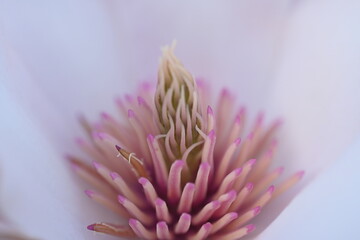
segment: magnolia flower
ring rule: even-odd
[[[233,98],[227,90],[223,91],[217,103],[216,114],[208,104],[211,97],[204,83],[196,83],[192,76],[174,55],[173,49],[165,46],[159,69],[155,97],[148,84],[142,86],[137,96],[126,96],[125,100],[118,99],[118,108],[128,121],[119,121],[103,112],[101,122],[94,125],[82,120],[84,128],[90,136],[91,143],[78,139],[78,146],[95,160],[94,169],[84,162],[72,156],[68,157],[77,173],[99,191],[85,190],[88,196],[128,220],[129,224],[120,226],[114,224],[101,222],[90,225],[87,229],[122,237],[149,239],[208,239],[239,239],[253,231],[255,226],[246,224],[260,213],[261,209],[271,200],[285,191],[300,180],[303,175],[303,171],[298,172],[283,183],[276,190],[272,183],[284,172],[282,167],[268,171],[277,146],[276,142],[269,143],[273,133],[280,124],[277,120],[267,129],[263,126],[263,114],[258,116],[254,125],[238,151],[241,140],[239,136],[243,133],[246,114],[243,107],[234,115]],[[114,145],[124,160],[116,159]]]
[[[65,152],[78,152],[77,147],[73,145],[73,137],[81,134],[74,117],[79,112],[84,112],[91,119],[102,110],[113,112],[109,104],[115,95],[133,91],[139,80],[154,78],[159,47],[175,38],[181,43],[177,51],[181,58],[196,76],[204,76],[214,88],[231,87],[236,94],[238,103],[244,103],[253,113],[264,110],[268,120],[280,115],[286,120],[278,136],[281,148],[276,158],[278,166],[285,166],[287,173],[306,168],[307,176],[298,186],[306,187],[281,213],[271,225],[272,212],[280,206],[286,206],[293,195],[289,192],[260,214],[270,219],[258,218],[257,229],[251,236],[267,225],[266,230],[257,237],[261,239],[292,239],[311,238],[325,233],[334,236],[355,236],[356,228],[350,226],[355,223],[358,198],[352,185],[358,177],[354,172],[356,161],[344,161],[343,153],[359,134],[358,81],[359,32],[354,25],[359,18],[357,5],[333,0],[324,4],[319,1],[276,1],[268,2],[246,1],[227,3],[212,3],[208,1],[182,2],[125,3],[121,1],[90,2],[85,1],[21,3],[10,1],[1,3],[0,75],[1,135],[1,159],[4,172],[3,190],[1,200],[7,215],[28,235],[44,239],[112,239],[86,230],[86,224],[102,220],[116,223],[119,218],[87,199],[79,190],[76,178],[70,172],[61,155]],[[333,175],[324,170],[335,161],[342,168]],[[329,228],[327,219],[346,219],[349,221],[332,221]]]

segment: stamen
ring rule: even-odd
[[[157,223],[156,228],[157,238],[161,240],[169,240],[173,239],[173,237],[169,230],[168,225],[163,221]]]
[[[237,211],[243,203],[247,197],[253,189],[253,184],[251,183],[247,183],[245,186],[239,193],[232,204],[229,209],[231,211]]]
[[[201,164],[198,170],[197,176],[195,182],[195,187],[194,204],[196,205],[203,201],[205,197],[207,192],[209,176],[210,172],[210,164],[206,162],[205,162]]]
[[[131,188],[130,188],[120,175],[115,172],[111,172],[110,175],[116,185],[122,194],[128,197],[128,199],[141,208],[145,208],[147,205],[147,203],[142,200],[144,198],[137,193]]]
[[[155,203],[156,215],[158,220],[165,221],[167,223],[171,223],[172,219],[165,201],[159,198],[155,201]]]
[[[231,160],[235,152],[235,151],[239,145],[241,140],[238,138],[229,146],[221,160],[217,164],[217,170],[215,173],[214,187],[219,185],[222,180],[226,174]]]
[[[160,147],[157,141],[152,135],[148,135],[147,139],[153,161],[155,174],[157,182],[159,185],[161,189],[166,190],[166,186],[168,177],[168,173],[164,158],[163,157]]]
[[[135,158],[134,153],[130,153],[120,147],[120,146],[117,145],[115,146],[121,156],[127,160],[128,160],[129,164],[132,166],[138,177],[143,177],[147,178],[149,177],[142,161],[136,157]]]
[[[167,187],[167,192],[168,200],[173,203],[177,202],[180,198],[181,192],[181,172],[183,168],[185,163],[183,161],[179,160],[176,160],[172,165],[170,169],[169,177]]]
[[[234,161],[233,166],[235,168],[240,166],[248,159],[251,148],[252,147],[254,134],[252,133],[250,133],[245,140],[244,143],[241,148],[238,158]]]
[[[178,209],[177,208],[178,213],[190,212],[193,204],[193,201],[195,189],[195,184],[191,183],[187,183],[184,188],[179,202]]]
[[[284,169],[283,167],[279,167],[272,172],[270,173],[262,179],[255,185],[254,189],[251,194],[251,197],[247,200],[249,201],[253,200],[254,197],[259,196],[257,195],[261,192],[279,177],[282,173]]]
[[[234,201],[236,197],[236,191],[233,190],[229,192],[220,196],[219,198],[220,204],[221,202],[221,207],[215,211],[214,215],[212,216],[216,217],[214,218],[222,216],[226,213],[227,213],[229,208]]]
[[[217,201],[213,201],[205,205],[192,219],[193,226],[194,225],[198,225],[207,221],[213,214],[221,205],[220,201],[216,200]]]
[[[245,236],[255,230],[255,226],[251,224],[244,227],[229,233],[225,234],[218,235],[220,236],[222,240],[230,240],[239,239]]]
[[[102,223],[95,223],[88,226],[87,229],[94,231],[103,233],[108,234],[119,237],[123,237],[132,238],[136,236],[133,230],[127,226],[118,226],[111,224],[100,222]]]
[[[158,196],[155,189],[152,184],[148,179],[142,177],[138,180],[139,182],[142,186],[144,190],[145,195],[148,201],[151,205],[155,207],[155,202],[158,197]]]
[[[104,194],[108,196],[115,194],[116,194],[115,190],[105,181],[101,178],[93,168],[87,164],[84,163],[80,160],[72,156],[68,156],[66,157],[70,162],[71,164],[73,169],[76,173],[76,174],[89,183],[96,189],[101,189]]]
[[[138,237],[151,240],[155,240],[156,238],[156,233],[145,228],[142,224],[142,223],[135,219],[129,219],[129,225],[138,236]]]
[[[211,107],[209,106],[208,105],[207,112],[207,132],[209,133],[210,131],[214,129],[215,125],[215,120],[213,111]]]
[[[217,232],[226,226],[231,222],[238,217],[238,213],[234,212],[230,212],[222,216],[220,219],[213,223],[213,226],[211,230],[211,234],[213,234]]]
[[[274,186],[270,186],[266,192],[255,202],[251,205],[251,209],[252,208],[256,206],[264,207],[270,200],[272,197],[273,193],[275,189],[275,187]]]
[[[277,188],[273,195],[273,198],[276,198],[301,180],[305,173],[305,171],[300,171],[296,173],[287,180],[285,181],[279,186]]]
[[[179,219],[179,220],[175,226],[174,232],[177,234],[185,234],[189,230],[191,223],[191,215],[187,213],[182,213]]]
[[[91,190],[84,190],[85,194],[91,199],[100,204],[117,213],[121,215],[121,216],[128,217],[129,215],[122,206],[120,206],[114,201],[113,200],[106,197],[99,193],[95,192]]]
[[[234,123],[230,129],[231,129],[230,134],[229,141],[226,143],[228,144],[232,144],[230,143],[235,140],[232,140],[238,138],[238,136],[240,136],[242,132],[244,127],[245,117],[245,108],[241,108],[235,118],[235,119]]]
[[[261,208],[262,207],[258,206],[254,208],[239,216],[236,220],[232,221],[229,225],[225,226],[227,227],[225,228],[228,232],[236,229],[240,226],[244,225],[245,224],[259,214],[261,210]]]
[[[89,143],[84,140],[80,138],[77,138],[75,141],[79,148],[90,157],[91,157],[99,161],[103,160],[104,157],[99,152],[94,146],[89,144]],[[91,138],[91,135],[90,136]]]
[[[215,129],[221,129],[222,126],[226,126],[228,125],[227,123],[228,119],[227,117],[232,111],[232,106],[234,106],[233,101],[234,101],[234,97],[231,94],[228,89],[222,89],[221,94],[220,92],[220,97],[217,104],[217,114],[218,118],[216,120],[216,124],[217,128]]]
[[[148,150],[146,140],[146,133],[144,129],[144,127],[141,123],[133,110],[129,109],[128,112],[128,119],[130,123],[138,138],[138,143],[141,147],[139,149],[141,155],[143,156],[147,156],[148,154]],[[151,162],[148,163],[151,164]]]
[[[208,222],[204,224],[203,224],[201,228],[200,228],[198,232],[189,237],[188,240],[202,240],[206,239],[209,235],[210,233],[212,228],[212,224]]]
[[[110,178],[110,173],[109,169],[104,166],[103,165],[99,163],[94,161],[93,164],[94,167],[99,175],[105,180],[112,186],[116,188],[116,186],[112,180],[111,176]]]
[[[150,226],[154,223],[154,219],[152,217],[145,213],[141,210],[134,204],[124,197],[120,195],[118,196],[118,200],[122,206],[124,206],[131,215],[138,219],[144,224],[148,226]]]
[[[214,195],[212,199],[216,199],[221,195],[230,190],[233,186],[236,179],[240,176],[242,172],[242,168],[237,168],[228,174],[223,180],[218,190]]]
[[[205,141],[202,152],[202,163],[207,162],[211,165],[209,166],[213,166],[213,155],[216,138],[215,131],[213,130],[211,131],[210,131],[205,140]]]
[[[275,140],[271,145],[272,145],[267,152],[262,155],[258,161],[256,165],[253,169],[249,176],[249,181],[251,182],[255,182],[262,178],[262,177],[265,173],[274,157],[275,151],[276,153],[276,149],[277,145]]]
[[[248,161],[243,165],[242,172],[240,176],[236,179],[235,186],[234,188],[237,189],[237,190],[242,188],[244,183],[246,180],[248,175],[251,171],[256,162],[256,159],[252,159]]]

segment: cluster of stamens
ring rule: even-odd
[[[264,127],[263,115],[259,114],[254,124],[240,141],[240,136],[244,135],[246,111],[242,107],[235,113],[233,96],[226,90],[221,92],[220,97],[214,110],[208,105],[209,93],[203,82],[196,82],[174,55],[171,47],[164,48],[164,54],[160,64],[158,82],[155,93],[151,85],[145,84],[140,87],[137,99],[131,96],[116,101],[122,117],[127,115],[127,119],[118,120],[103,112],[100,123],[91,124],[82,118],[81,122],[89,137],[89,141],[78,139],[77,143],[93,160],[93,166],[87,165],[86,161],[73,156],[69,157],[76,172],[97,190],[85,190],[86,194],[92,199],[120,215],[122,219],[126,219],[129,223],[120,225],[101,222],[90,225],[88,229],[121,237],[137,237],[143,239],[238,239],[253,231],[256,227],[251,224],[247,225],[269,202],[295,184],[302,176],[304,172],[298,172],[275,187],[273,183],[284,172],[282,167],[269,171],[277,146],[277,142],[271,138],[281,122],[276,120],[268,127]]]

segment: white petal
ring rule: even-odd
[[[103,4],[99,1],[89,2],[85,0],[74,1],[70,0],[50,2],[42,1],[33,2],[25,1],[21,4],[9,1],[2,2],[0,6],[0,19],[2,23],[0,29],[2,33],[1,44],[8,54],[16,55],[31,77],[26,79],[4,79],[12,92],[25,102],[32,102],[32,93],[22,91],[21,85],[34,86],[47,101],[63,115],[63,119],[73,119],[75,112],[86,111],[89,115],[104,109],[104,103],[110,104],[116,94],[122,94],[136,84],[129,77],[122,75],[122,64],[116,43],[114,39],[109,16],[105,13]],[[44,119],[47,112],[37,112],[39,118]]]
[[[130,4],[124,4],[124,0],[108,2],[108,10],[114,20],[114,31],[120,42],[119,46],[122,53],[129,57],[126,62],[126,75],[133,76],[133,70],[140,67],[146,74],[151,73],[155,76],[158,62],[159,48],[177,39],[176,52],[182,61],[195,75],[203,77],[210,81],[216,90],[224,86],[231,88],[233,92],[237,94],[240,100],[251,107],[259,108],[267,94],[273,73],[273,68],[279,53],[278,48],[281,41],[282,33],[286,24],[286,19],[289,8],[287,1],[274,1],[270,2],[262,1],[234,1],[226,2],[204,1],[183,1],[179,2],[167,1],[137,1]]]
[[[358,191],[360,183],[360,177],[359,173],[360,165],[360,137],[356,142],[350,146],[348,150],[329,168],[324,171],[316,180],[300,193],[297,197],[272,224],[269,228],[262,233],[257,239],[261,240],[272,239],[284,240],[291,239],[295,240],[312,239],[325,239],[329,240],[348,239],[357,239],[358,233],[358,220],[360,213],[359,203],[360,201],[360,196]]]
[[[288,22],[288,27],[284,40],[283,54],[272,90],[268,100],[268,112],[281,115],[285,118],[285,124],[279,137],[280,152],[277,156],[278,163],[286,167],[287,171],[294,172],[298,170],[306,170],[306,175],[299,185],[289,194],[275,202],[263,212],[268,217],[258,218],[259,231],[272,221],[276,216],[291,200],[291,196],[313,180],[319,173],[342,154],[345,148],[360,134],[360,113],[358,93],[360,89],[360,71],[358,67],[360,31],[344,26],[351,26],[359,17],[353,5],[342,4],[342,1],[331,1],[326,6],[320,2],[312,2],[300,2]]]
[[[284,115],[286,122],[281,140],[281,146],[284,150],[280,156],[287,163],[292,161],[292,169],[305,168],[310,176],[338,157],[344,149],[360,132],[360,117],[359,98],[358,94],[360,89],[360,70],[358,66],[360,54],[360,31],[352,27],[354,23],[360,21],[358,12],[360,5],[356,6],[344,4],[340,1],[332,1],[325,6],[320,2],[305,2],[294,13],[289,23],[281,64],[277,74],[277,79],[274,84],[272,94],[269,100],[272,111]]]
[[[268,78],[272,73],[274,61],[278,53],[277,48],[287,11],[287,1],[277,1],[270,3],[237,2],[229,3],[218,3],[206,1],[169,2],[159,1],[130,3],[123,1],[105,1],[90,4],[86,1],[67,1],[52,3],[45,2],[34,4],[26,2],[22,6],[9,2],[0,7],[2,22],[2,28],[5,38],[28,69],[32,77],[31,84],[36,84],[46,98],[68,118],[73,116],[73,111],[85,111],[93,113],[109,105],[112,97],[134,87],[135,83],[141,80],[155,77],[161,45],[169,44],[174,39],[178,40],[177,52],[185,64],[196,74],[210,79],[216,87],[225,86],[232,87],[240,96],[241,100],[258,107],[267,94]],[[15,90],[19,83],[11,82]]]
[[[1,83],[0,88],[0,108],[2,112],[0,126],[0,143],[1,149],[0,153],[1,183],[1,209],[19,229],[30,236],[42,239],[98,239],[90,231],[86,230],[86,226],[99,220],[118,221],[110,212],[100,207],[85,196],[81,189],[86,187],[81,186],[63,158],[63,153],[56,150],[44,133],[39,125],[30,119],[24,110],[9,93]]]

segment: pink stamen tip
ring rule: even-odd
[[[92,225],[88,225],[87,228],[89,230],[94,231],[95,230],[94,226],[95,228],[95,224],[90,224]]]
[[[181,167],[183,167],[185,164],[186,163],[182,160],[177,160],[171,165],[173,165],[178,168]]]
[[[243,168],[241,167],[234,170],[236,176],[239,176],[242,172]]]
[[[122,148],[120,146],[116,145],[115,144],[115,147],[119,152]]]
[[[125,96],[125,100],[130,103],[134,102],[133,101],[133,97],[131,95],[127,94]]]
[[[149,182],[148,179],[147,179],[143,177],[142,177],[137,181],[142,185],[144,185]]]
[[[218,200],[216,200],[212,202],[213,209],[214,208],[216,208],[220,206],[221,204],[222,203]]]
[[[222,96],[229,96],[230,95],[230,91],[228,89],[224,88],[223,90],[222,88],[221,95]]]
[[[206,170],[209,168],[210,168],[210,164],[208,162],[204,162],[200,164],[199,170],[198,170],[199,172],[200,168]]]
[[[250,233],[254,231],[256,227],[254,226],[256,225],[251,224],[246,226],[247,230],[247,233]]]
[[[104,112],[103,112],[100,114],[103,119],[108,120],[110,119],[110,115]]]
[[[240,145],[241,141],[241,138],[237,138],[234,142],[236,146]]]
[[[247,183],[246,186],[245,186],[248,191],[252,191],[253,187],[254,187],[253,183]]]
[[[243,117],[239,114],[238,114],[235,119],[235,124],[240,124],[241,122],[241,118]]]
[[[161,221],[157,223],[158,227],[161,228],[167,228],[167,225],[165,221]]]
[[[206,231],[210,230],[212,228],[212,224],[209,222],[208,222],[203,225],[203,226]]]
[[[106,133],[102,132],[98,132],[98,135],[99,139],[104,140],[108,135]]]
[[[99,132],[95,131],[91,133],[93,134],[92,135],[93,139],[98,139],[102,140],[99,134]]]
[[[273,148],[277,146],[278,144],[278,140],[274,139],[271,141],[270,147]]]
[[[128,109],[128,117],[130,118],[134,118],[135,116],[135,114],[133,110],[132,109]]]
[[[269,187],[267,191],[270,193],[273,193],[275,189],[275,186],[273,185]]]
[[[85,142],[82,138],[76,138],[75,140],[76,144],[81,145],[79,146],[83,146],[85,143]]]
[[[119,203],[124,204],[126,200],[126,198],[121,195],[118,195],[118,199]]]
[[[257,208],[256,206],[253,210],[254,216],[258,215],[261,211],[261,207],[259,205]]]
[[[120,97],[116,97],[115,99],[115,103],[118,105],[122,105],[122,101],[123,102],[121,98]]]
[[[258,115],[256,120],[257,124],[261,124],[263,121],[264,117],[264,113],[262,112],[261,111]]]
[[[277,119],[274,124],[275,127],[278,127],[284,124],[284,120],[282,119]]]
[[[147,139],[151,142],[153,142],[155,139],[155,137],[151,134],[150,133],[147,137]]]
[[[142,97],[138,96],[137,98],[139,106],[140,105],[144,105],[145,103],[145,101]]]
[[[141,83],[141,88],[145,90],[150,90],[152,87],[153,86],[151,82],[147,81]]]
[[[194,188],[195,190],[195,184],[193,183],[189,183],[185,184],[187,185],[189,190],[192,191]]]
[[[114,180],[120,177],[120,175],[119,174],[115,172],[111,172],[110,175],[110,177]]]
[[[102,166],[101,164],[95,161],[93,161],[93,164],[94,168],[98,169],[99,168]]]
[[[94,191],[90,190],[86,190],[84,191],[85,193],[88,197],[92,198],[95,193]]]
[[[244,107],[240,107],[238,115],[244,115],[246,112],[246,108]]]
[[[165,202],[159,198],[158,197],[155,201],[155,205],[160,206],[162,206]]]
[[[212,115],[213,115],[213,111],[211,107],[209,105],[207,108],[207,114]]]
[[[71,162],[70,164],[72,169],[75,171],[77,171],[81,168],[76,164]]]
[[[300,171],[296,173],[296,175],[299,179],[303,178],[303,177],[305,173],[305,171]]]
[[[185,219],[186,220],[190,220],[191,219],[191,215],[187,213],[183,213],[181,216],[181,218]]]
[[[228,195],[229,199],[231,199],[237,195],[237,192],[234,190],[233,190],[229,192]]]
[[[129,221],[129,225],[133,225],[133,226],[137,224],[137,220],[132,218],[130,218]]]
[[[256,163],[256,159],[250,159],[246,164],[250,165],[251,167]]]
[[[284,167],[280,167],[276,169],[276,171],[278,174],[282,174],[284,170]]]
[[[208,135],[208,136],[210,139],[214,139],[215,135],[215,130],[211,130]]]
[[[239,214],[235,212],[232,212],[228,215],[230,215],[230,219],[232,219],[232,220],[237,218]]]
[[[203,78],[202,77],[198,77],[194,80],[196,81],[196,85],[199,87],[201,87],[205,86],[205,82]]]
[[[269,149],[266,154],[267,156],[267,157],[271,158],[273,155],[273,150],[271,149]]]

